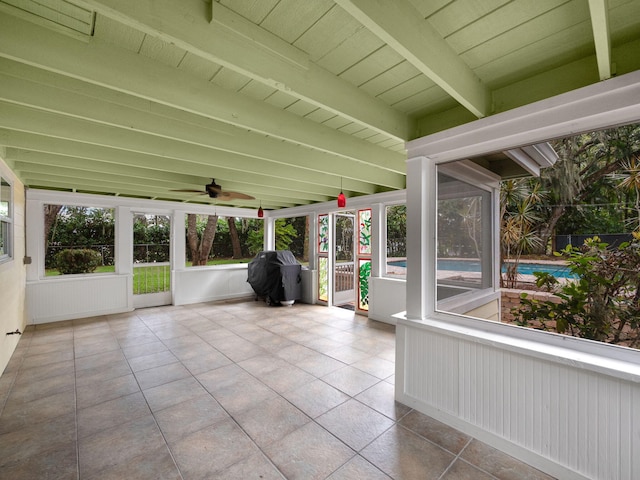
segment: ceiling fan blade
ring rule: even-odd
[[[207,194],[207,192],[206,191],[191,189],[174,189],[176,190],[171,190],[169,191],[175,192],[190,193]]]
[[[218,194],[218,198],[233,199],[255,200],[255,197],[245,194],[239,192],[229,191],[222,191],[222,192]]]

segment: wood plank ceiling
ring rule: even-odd
[[[208,197],[171,191],[178,189],[202,189],[213,177],[223,188],[252,195],[255,199],[224,202],[241,207],[274,209],[335,199],[342,185],[347,197],[405,188],[405,141],[639,69],[640,65],[640,0],[179,0],[0,0],[0,137],[1,155],[27,186],[180,201],[209,201]]]

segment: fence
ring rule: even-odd
[[[601,241],[608,244],[610,248],[615,248],[624,242],[631,241],[634,237],[630,234],[623,234],[596,234],[564,235],[556,235],[554,243],[554,251],[559,251],[564,249],[567,245],[571,245],[575,247],[579,247],[583,245],[586,240],[595,236],[599,237]]]
[[[45,260],[45,268],[55,268],[55,255],[61,251],[68,249],[88,249],[96,251],[100,253],[102,261],[101,265],[106,266],[114,265],[114,252],[115,248],[114,245],[93,245],[89,246],[75,245],[49,245],[47,248]]]
[[[45,262],[46,268],[55,268],[55,255],[61,251],[68,249],[90,249],[98,252],[101,256],[103,266],[109,266],[114,265],[114,253],[115,249],[114,245],[93,245],[89,246],[75,245],[48,245]],[[170,244],[135,244],[133,251],[133,259],[134,263],[145,263],[168,262],[170,259]]]

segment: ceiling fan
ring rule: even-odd
[[[207,194],[211,198],[222,200],[230,200],[237,199],[252,200],[256,198],[239,192],[229,191],[223,191],[221,185],[217,185],[214,178],[211,183],[205,185],[205,190],[184,189],[178,190],[171,190],[174,192],[181,192],[192,193]]]

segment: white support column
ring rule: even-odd
[[[308,266],[309,270],[316,270],[318,263],[318,214],[314,212],[308,215],[309,227],[309,244],[308,248],[309,252],[309,262]]]
[[[27,238],[25,256],[31,257],[31,263],[27,265],[26,274],[27,281],[35,281],[39,279],[40,275],[44,275],[45,258],[46,252],[45,253],[44,221],[45,217],[44,210],[44,203],[38,200],[30,200],[30,191],[28,191],[26,197],[26,221],[25,230]]]
[[[384,264],[384,260],[386,257],[386,225],[385,216],[386,212],[385,205],[378,203],[370,205],[372,209],[371,244],[372,251],[371,262],[372,262],[371,277],[381,277],[386,271]]]
[[[263,250],[267,251],[276,249],[275,244],[275,218],[267,216],[269,215],[265,211],[264,224],[264,229]]]
[[[116,272],[121,275],[132,275],[133,237],[133,216],[129,207],[119,206],[115,210],[116,217],[115,230],[115,252]]]
[[[183,211],[175,210],[172,215],[171,228],[171,236],[170,240],[171,248],[171,267],[172,271],[186,270],[186,229],[185,225],[186,219],[186,213]]]
[[[436,221],[437,189],[436,166],[425,157],[417,157],[407,160],[407,286],[406,317],[412,320],[422,320],[435,310],[436,296],[435,261],[436,257]]]

